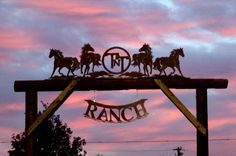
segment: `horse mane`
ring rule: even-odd
[[[148,51],[146,51],[149,56],[152,57],[153,57],[152,54],[152,49],[149,45],[149,44],[146,43],[144,44],[147,50]]]
[[[182,48],[177,48],[179,49],[173,49],[171,52],[170,57],[172,57],[179,53],[180,51],[181,53]]]
[[[63,57],[63,52],[62,52],[59,50],[55,49],[56,52],[58,53],[59,57],[63,58],[64,56]]]
[[[59,56],[57,57],[64,58],[63,53],[64,52],[62,52],[58,49],[52,49],[54,48],[50,49],[50,51],[55,53]]]
[[[83,44],[85,45],[81,48],[82,50],[82,55],[85,54],[86,54],[86,50],[87,46],[90,46],[89,42],[88,44]]]
[[[82,50],[82,54],[85,54],[86,45],[85,45],[81,48]]]
[[[175,56],[178,50],[179,49],[173,49],[170,53],[170,57],[171,57]]]

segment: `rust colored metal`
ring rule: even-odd
[[[98,53],[95,53],[95,49],[88,43],[86,45],[85,43],[81,49],[80,61],[75,57],[64,57],[62,52],[57,49],[50,49],[49,58],[54,58],[54,64],[52,73],[50,77],[52,79],[78,77],[78,76],[85,77],[95,78],[100,77],[122,77],[131,78],[150,77],[161,78],[163,77],[168,78],[172,78],[178,76],[184,78],[180,66],[180,62],[179,58],[180,56],[184,57],[184,52],[183,48],[173,49],[170,53],[169,57],[163,57],[157,58],[153,60],[152,49],[150,45],[146,43],[139,48],[138,53],[133,53],[132,58],[127,50],[121,47],[115,46],[110,48],[106,50],[102,56]],[[94,70],[95,66],[100,66],[103,65],[103,69],[99,71]],[[68,70],[67,74],[65,75],[60,71],[64,68],[67,68]],[[166,68],[170,68],[173,70],[168,75],[166,72]],[[80,69],[80,73],[75,74],[75,71]],[[138,67],[138,71],[134,71],[136,66]],[[59,75],[55,75],[57,68]],[[154,71],[160,72],[158,74],[152,73]],[[177,69],[180,75],[175,74]],[[133,69],[130,69],[130,65],[132,65]],[[161,74],[164,73],[164,75]]]
[[[131,63],[131,59],[129,54],[127,50],[121,47],[112,47],[105,51],[105,52],[102,58],[102,62],[103,66],[108,73],[115,74],[121,74],[128,70],[128,67],[129,69]]]

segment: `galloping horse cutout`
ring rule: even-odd
[[[150,74],[152,74],[152,63],[153,65],[152,58],[153,58],[151,48],[148,43],[147,45],[146,42],[139,50],[140,53],[136,54],[133,54],[132,59],[132,63],[133,61],[132,65],[134,66],[138,66],[139,70],[139,72],[141,72],[140,67],[141,62],[143,64],[143,68],[144,74],[149,76],[149,72],[148,67],[149,65],[150,70]]]
[[[175,73],[175,67],[177,68],[182,77],[183,77],[183,75],[180,68],[179,56],[185,57],[184,53],[183,48],[178,48],[180,49],[173,49],[171,52],[170,56],[168,57],[166,57],[156,58],[153,64],[154,64],[154,69],[158,69],[160,71],[159,76],[164,72],[164,73],[167,77],[167,75],[165,71],[165,70],[167,67],[171,67],[173,71],[169,74],[172,75]]]
[[[95,66],[99,66],[101,65],[100,60],[101,62],[101,58],[100,54],[94,53],[93,52],[95,51],[93,47],[89,44],[84,44],[84,46],[82,48],[82,53],[80,57],[81,59],[80,58],[81,68],[81,74],[83,73],[83,77],[84,76],[89,73],[90,67],[91,62],[92,64],[92,72],[94,72],[94,66],[97,65]],[[83,70],[83,67],[85,64],[85,68],[83,72]]]
[[[59,70],[58,71],[61,76],[64,76],[62,72],[61,74],[61,69],[65,67],[66,68],[68,69],[67,77],[68,75],[69,77],[70,71],[74,77],[75,76],[74,71],[78,69],[80,65],[80,64],[76,57],[64,57],[62,52],[60,50],[54,49],[50,49],[49,58],[55,57],[54,58],[54,64],[53,71],[50,77],[52,78],[57,68],[59,68]]]

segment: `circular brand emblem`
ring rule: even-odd
[[[107,71],[114,74],[120,74],[128,70],[129,67],[131,63],[131,58],[128,52],[128,51],[121,47],[112,47],[105,51],[105,52],[102,58],[102,62],[103,66],[105,69]]]

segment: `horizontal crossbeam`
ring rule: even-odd
[[[100,90],[116,90],[139,89],[160,89],[160,87],[154,82],[154,78],[144,78],[134,79],[136,78],[130,79],[112,78],[76,78],[80,83],[77,84],[75,88],[76,91]],[[228,80],[224,79],[194,79],[184,78],[180,78],[178,79],[161,79],[163,83],[165,83],[168,88],[183,89],[188,89],[205,88],[209,89],[210,88],[220,89],[227,88],[228,82]],[[14,88],[15,92],[24,92],[28,90],[41,91],[61,91],[72,81],[69,79],[52,79],[48,80],[42,80],[26,81],[28,80],[20,81],[15,81]]]

